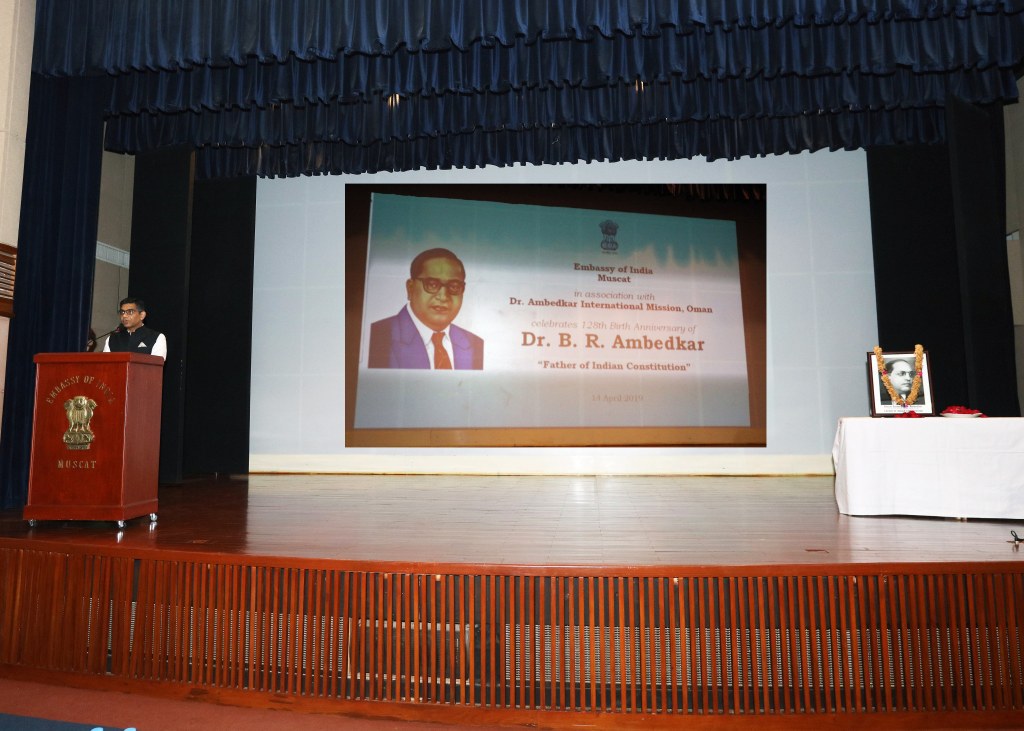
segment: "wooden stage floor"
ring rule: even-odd
[[[1024,556],[1010,535],[1024,528],[1014,522],[839,515],[830,477],[640,477],[274,476],[192,481],[160,489],[158,522],[138,517],[119,530],[114,522],[56,521],[29,527],[17,510],[0,513],[0,676],[141,692],[193,693],[219,702],[411,720],[556,728],[671,729],[694,722],[718,729],[738,720],[762,728],[881,728],[1024,727]]]
[[[30,529],[17,510],[0,512],[0,539],[93,547],[104,552],[179,552],[346,563],[396,563],[406,570],[425,567],[489,566],[501,572],[524,568],[581,568],[698,566],[707,567],[772,567],[850,564],[1020,562],[1024,555],[1012,542],[1011,529],[1024,536],[1020,522],[903,517],[851,517],[837,513],[831,477],[617,477],[339,476],[254,475],[247,478],[193,481],[160,488],[159,522],[151,526],[147,517],[130,521],[120,532],[112,522],[42,522]]]

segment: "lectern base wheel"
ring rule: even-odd
[[[29,527],[32,528],[36,527],[37,523],[37,519],[29,519],[27,522]]]
[[[149,518],[151,523],[155,523],[158,519],[158,515],[154,512],[149,514]]]
[[[123,529],[126,525],[126,521],[124,520],[117,520],[116,522],[117,526],[119,529]]]

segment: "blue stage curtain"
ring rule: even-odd
[[[669,54],[683,40],[704,45],[700,64],[722,68],[729,74],[762,73],[757,63],[748,66],[750,58],[764,56],[777,73],[812,73],[858,65],[872,72],[910,63],[921,68],[950,68],[953,55],[962,65],[1015,64],[1012,34],[1020,29],[1021,0],[689,0],[368,0],[76,0],[38,0],[34,70],[49,75],[74,75],[245,64],[251,59],[283,62],[289,58],[333,60],[341,55],[392,56],[430,52],[463,52],[475,47],[535,46],[542,59],[553,41],[575,41],[574,47],[606,39],[655,39]],[[657,59],[656,71],[681,71]],[[775,40],[751,42],[756,35]]]
[[[793,76],[748,81],[725,80],[712,86],[674,81],[637,88],[634,83],[609,85],[594,88],[562,86],[498,93],[413,95],[393,105],[380,95],[355,103],[342,98],[290,106],[280,102],[242,107],[231,104],[214,111],[202,106],[165,114],[120,114],[110,120],[107,133],[108,149],[126,151],[184,144],[195,146],[273,146],[311,140],[329,140],[354,145],[452,134],[575,127],[593,127],[729,120],[771,119],[786,120],[805,115],[806,100],[820,94],[812,111],[815,116],[942,108],[949,97],[1000,100],[1017,94],[1013,75],[1002,77],[958,72],[950,74],[830,77],[813,80]]]
[[[91,289],[94,271],[102,146],[103,106],[109,96],[109,78],[71,79],[43,78],[33,73],[31,84],[13,316],[10,325],[0,456],[0,508],[18,508],[26,503],[31,442],[35,374],[34,355],[41,352],[83,351],[91,317]]]
[[[500,160],[527,160],[537,164],[566,164],[595,159],[608,160],[683,159],[703,156],[716,159],[706,151],[717,150],[720,158],[782,154],[796,150],[849,149],[849,141],[867,135],[903,142],[940,143],[944,138],[944,113],[941,108],[884,114],[808,115],[790,119],[721,120],[699,123],[540,128],[526,131],[505,130],[467,135],[422,136],[409,140],[396,139],[351,146],[341,142],[307,142],[274,147],[200,148],[196,158],[196,177],[230,177],[240,175],[291,177],[306,174],[355,174],[373,170],[464,169],[503,164]]]
[[[680,2],[593,0],[235,0],[83,0],[70,5],[59,0],[38,0],[34,70],[49,75],[108,75],[115,78],[105,144],[112,151],[133,152],[180,144],[200,149],[201,176],[306,174],[649,158],[703,157],[720,160],[750,155],[941,141],[945,134],[943,108],[951,97],[978,104],[1001,104],[1017,100],[1015,67],[1024,59],[1024,0],[806,0],[727,0]]]

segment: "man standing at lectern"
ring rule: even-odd
[[[131,352],[157,355],[166,360],[167,352],[167,343],[163,334],[143,324],[147,313],[144,302],[141,298],[127,297],[119,302],[119,317],[122,324],[108,336],[104,345],[103,352]]]
[[[466,283],[464,265],[453,252],[441,247],[422,251],[410,264],[410,276],[406,283],[407,305],[394,316],[371,324],[368,366],[374,368],[429,369],[438,370],[478,370],[483,368],[483,339],[451,323],[461,310]]]

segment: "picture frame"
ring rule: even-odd
[[[867,371],[869,394],[870,413],[872,417],[889,417],[908,412],[914,412],[923,417],[936,414],[931,378],[929,357],[927,351],[923,351],[921,366],[921,384],[918,395],[913,404],[905,405],[894,403],[878,372],[876,354],[871,350],[867,354]],[[908,393],[912,383],[915,360],[915,351],[883,351],[881,355],[893,386],[899,392],[905,387]]]

